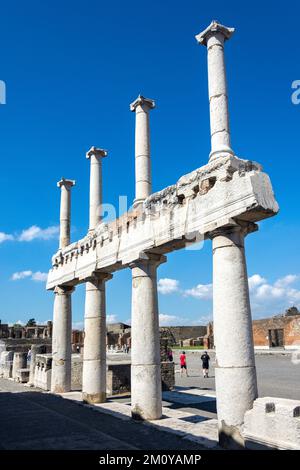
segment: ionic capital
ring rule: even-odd
[[[64,186],[68,189],[72,187],[76,184],[75,180],[66,179],[62,177],[60,181],[58,182],[57,183],[57,187],[61,187],[60,188],[63,186]]]
[[[207,40],[211,37],[220,34],[224,37],[224,40],[228,40],[233,34],[235,30],[235,28],[227,27],[223,25],[222,25],[215,20],[213,20],[209,26],[203,31],[201,32],[197,35],[195,37],[199,44],[201,44],[205,46],[207,45]]]
[[[90,156],[94,156],[97,158],[103,158],[107,156],[108,154],[107,150],[101,149],[94,146],[92,146],[86,154],[86,158],[89,159],[92,157]]]
[[[139,95],[136,100],[131,103],[130,106],[130,110],[133,112],[135,112],[137,107],[140,106],[142,106],[144,110],[149,110],[154,108],[155,106],[155,101],[151,99],[146,98],[141,95]]]

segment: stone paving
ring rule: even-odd
[[[16,450],[59,449],[125,450],[142,449],[147,450],[157,449],[196,450],[215,445],[215,441],[211,442],[207,437],[203,439],[204,428],[200,426],[201,422],[192,425],[198,427],[193,436],[189,436],[189,429],[191,424],[188,420],[195,416],[190,413],[164,408],[165,417],[160,424],[154,423],[139,423],[129,419],[130,407],[124,403],[119,404],[117,400],[98,406],[86,405],[76,402],[80,398],[80,393],[73,392],[65,398],[47,393],[35,392],[21,385],[4,379],[0,379],[0,450]],[[175,425],[179,427],[175,434],[169,431]]]
[[[176,388],[176,390],[171,392],[163,392],[163,416],[161,420],[150,420],[142,424],[152,428],[162,430],[180,436],[185,440],[191,441],[207,448],[216,448],[218,439],[217,422],[215,411],[215,393],[206,394],[204,390],[183,388]],[[85,407],[111,415],[116,417],[122,421],[131,422],[131,418],[130,397],[125,397],[120,400],[113,399],[109,400],[105,403],[92,405],[82,405]],[[81,392],[70,392],[61,395],[63,398],[82,403]],[[190,408],[185,409],[186,406]]]

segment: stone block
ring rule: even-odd
[[[161,369],[162,389],[163,391],[172,390],[175,386],[175,366],[174,362],[170,362],[166,361],[161,363]]]
[[[23,383],[27,383],[29,380],[30,372],[30,368],[27,368],[23,369],[18,369],[16,372],[15,380],[18,382]]]
[[[107,395],[113,395],[123,393],[130,392],[131,380],[131,364],[109,364],[107,370]]]
[[[271,449],[294,450],[300,450],[300,401],[270,397],[263,397],[254,401],[253,409],[246,412],[243,433],[245,441],[245,446],[250,449]]]

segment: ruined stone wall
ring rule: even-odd
[[[164,391],[166,391],[174,389],[175,385],[175,366],[174,362],[171,362],[167,361],[165,362],[161,362],[161,369],[162,389]]]
[[[17,338],[19,339],[11,338],[4,338],[0,340],[0,349],[4,351],[24,352],[28,352],[32,345],[46,345],[46,353],[51,353],[52,349],[52,340],[49,338],[23,338],[25,339]]]
[[[205,326],[199,325],[201,326],[181,326],[161,327],[160,330],[161,332],[166,331],[170,334],[171,334],[177,344],[182,340],[191,339],[195,339],[199,337],[203,337],[206,333],[207,331],[207,327]]]
[[[283,329],[283,337],[284,347],[291,347],[295,346],[300,345],[300,316],[296,315],[297,316],[281,316],[258,320],[253,320],[253,331],[254,343],[255,347],[269,348],[269,330],[279,329]]]
[[[111,395],[123,393],[130,392],[131,382],[131,364],[109,364],[107,372],[107,389],[108,395]]]

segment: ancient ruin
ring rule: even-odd
[[[104,402],[106,398],[106,328],[105,287],[116,271],[127,268],[132,271],[131,386],[131,398],[132,416],[137,419],[159,420],[162,415],[161,373],[157,287],[157,270],[161,263],[167,262],[167,254],[202,238],[212,240],[213,266],[213,295],[214,339],[217,357],[216,378],[217,407],[220,439],[222,445],[245,445],[241,430],[246,412],[252,409],[257,396],[257,387],[244,240],[246,236],[258,229],[257,222],[277,214],[278,208],[269,178],[258,163],[237,157],[231,145],[224,53],[224,45],[235,31],[214,21],[205,30],[196,36],[197,42],[207,48],[211,141],[209,161],[189,174],[183,175],[176,183],[153,194],[151,188],[150,129],[149,125],[150,111],[155,108],[155,102],[140,95],[129,107],[135,114],[135,166],[136,188],[133,208],[117,220],[107,223],[101,221],[102,188],[101,163],[108,153],[103,149],[91,147],[86,156],[90,161],[90,186],[89,231],[83,239],[71,243],[70,232],[71,190],[75,182],[63,178],[58,184],[61,190],[60,239],[59,251],[53,256],[46,289],[54,290],[53,355],[51,389],[54,393],[69,392],[71,384],[71,294],[79,283],[86,283],[84,356],[82,387],[83,400],[90,403]]]

